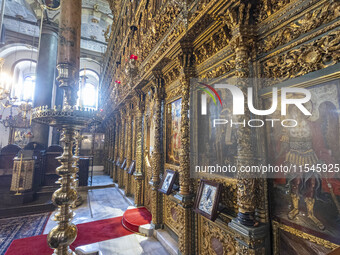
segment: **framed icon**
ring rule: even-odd
[[[179,162],[180,157],[181,141],[181,107],[182,99],[180,98],[167,104],[166,109],[167,109],[166,116],[166,163],[174,165],[180,165],[180,160]]]
[[[194,206],[194,211],[213,221],[216,219],[220,196],[222,185],[218,183],[211,181],[205,180],[201,180],[197,193]]]
[[[135,160],[132,160],[131,164],[130,165],[128,170],[128,174],[132,175],[134,173],[135,169],[135,164],[136,164]]]
[[[120,167],[120,168],[124,170],[126,166],[126,163],[127,159],[125,158]]]
[[[167,169],[160,187],[159,191],[167,195],[169,195],[171,192],[175,181],[177,176],[177,172],[169,169]]]
[[[120,160],[119,156],[116,160],[116,166],[119,166],[120,164]]]

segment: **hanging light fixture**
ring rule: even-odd
[[[12,106],[13,104],[17,99],[16,97],[11,98],[11,94],[12,80],[11,76],[9,75],[5,72],[3,70],[4,61],[6,61],[2,58],[0,58],[0,100],[7,100],[1,104],[3,108],[8,108]]]

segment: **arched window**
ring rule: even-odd
[[[93,71],[89,70],[83,70],[81,71],[80,72],[80,80],[78,96],[78,106],[79,106],[96,110],[98,106],[98,90],[99,78],[97,74]]]
[[[96,86],[90,83],[86,83],[83,87],[81,91],[82,93],[83,106],[87,108],[92,108],[96,109],[97,107],[97,100],[96,93],[97,95]]]
[[[36,69],[36,62],[34,62],[30,60],[24,60],[19,62],[14,66],[13,73],[13,79],[11,95],[12,98],[17,98],[16,104],[20,104],[24,101],[26,101],[33,102],[34,96],[34,92],[36,81],[35,71]]]
[[[29,75],[24,78],[22,91],[20,101],[33,101],[35,85],[36,81],[36,76],[34,75]]]

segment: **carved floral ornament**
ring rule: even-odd
[[[339,62],[340,56],[340,30],[330,32],[330,33],[315,41],[308,44],[304,45],[299,48],[291,50],[283,54],[274,57],[268,60],[263,63],[263,77],[270,78],[274,78],[278,81],[282,81],[304,75],[305,74],[322,69],[335,64]]]
[[[236,254],[236,242],[234,238],[231,234],[217,226],[217,225],[206,219],[200,216],[201,222],[201,226],[202,240],[200,250],[200,254],[232,255]]]
[[[164,202],[163,212],[164,222],[166,225],[178,235],[179,235],[183,224],[183,216],[184,218],[183,212],[177,204],[171,200],[170,200],[168,196],[163,196]]]
[[[151,68],[151,67],[160,57],[173,43],[179,35],[183,33],[184,29],[183,22],[177,22],[177,25],[170,29],[170,27],[181,11],[183,7],[181,4],[180,7],[176,1],[172,3],[167,2],[165,7],[158,10],[154,15],[150,9],[143,10],[138,30],[133,36],[134,38],[138,38],[139,41],[148,41],[149,43],[145,44],[141,44],[141,48],[137,47],[134,51],[140,54],[142,59],[146,59],[152,49],[156,47],[157,49],[156,54],[154,54],[152,58],[147,61],[146,65],[141,69],[145,72]],[[122,60],[123,63],[114,68],[113,74],[105,74],[111,76],[111,81],[118,73],[122,76],[121,79],[122,83],[127,83],[132,84],[128,77],[130,76],[125,73],[121,70],[127,70],[126,65]],[[122,33],[114,33],[115,41],[113,51],[111,56],[120,56],[120,52],[123,47],[122,46],[128,41],[122,38]],[[115,5],[112,0],[110,7],[116,12],[121,7],[120,3]],[[203,1],[198,4],[199,9],[202,11],[207,11],[200,7],[211,1]],[[157,46],[156,45],[167,31],[169,31],[164,41]],[[125,94],[126,90],[119,88],[119,94],[121,95]],[[112,58],[109,62],[110,65],[117,60]],[[130,50],[127,48],[126,52]]]
[[[234,29],[238,26],[249,26],[250,24],[250,15],[251,3],[246,4],[242,2],[241,3],[238,7],[233,8],[229,8],[226,12],[223,18],[224,23],[228,25],[229,29],[233,30]]]
[[[271,16],[272,14],[277,12],[278,11],[283,8],[293,0],[264,0],[260,2],[258,10],[257,20],[260,22]]]
[[[281,45],[285,44],[312,30],[335,19],[340,16],[340,2],[326,2],[325,4],[307,13],[296,21],[292,22],[288,25],[284,27],[277,32],[265,38],[263,42],[258,43],[258,54],[264,53],[276,48]]]
[[[205,73],[200,76],[200,78],[204,79],[207,78],[216,78],[221,76],[235,69],[235,59],[233,56],[233,58],[210,70],[206,71]]]

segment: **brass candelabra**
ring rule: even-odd
[[[73,149],[76,139],[78,131],[89,124],[93,121],[97,120],[99,115],[94,110],[87,110],[76,106],[77,98],[77,92],[79,87],[80,41],[81,13],[81,0],[62,0],[60,4],[59,38],[58,47],[58,62],[57,67],[59,75],[56,79],[60,82],[60,86],[64,91],[64,99],[63,106],[49,108],[46,106],[35,108],[32,112],[32,120],[38,123],[56,127],[62,130],[61,139],[63,146],[64,152],[58,159],[61,164],[56,170],[59,177],[60,188],[53,193],[52,201],[58,208],[54,218],[59,224],[48,233],[48,243],[50,247],[54,249],[54,255],[64,255],[75,254],[69,249],[70,244],[74,241],[77,235],[77,229],[75,225],[71,223],[74,214],[72,210],[72,206],[78,197],[76,187],[76,175],[78,171],[77,158],[73,154]]]

